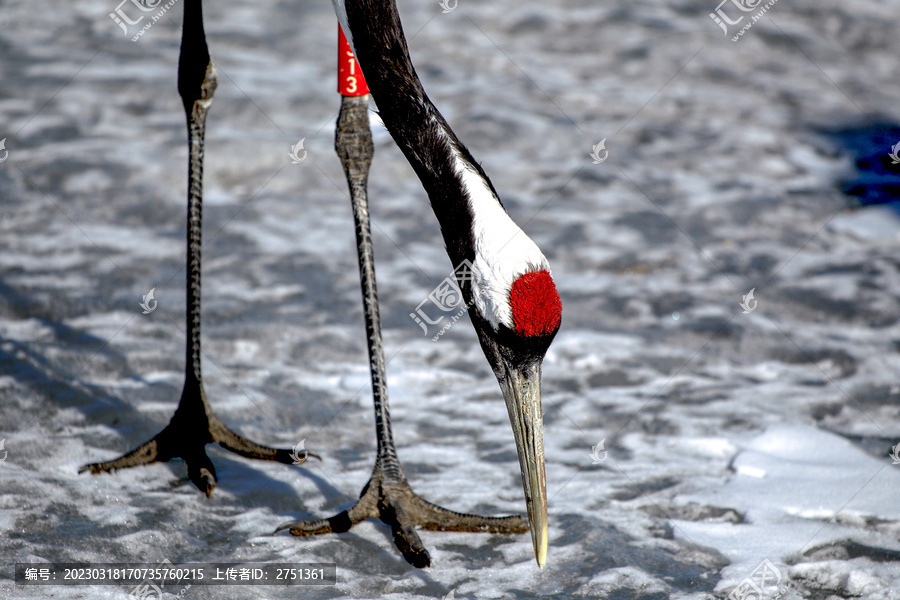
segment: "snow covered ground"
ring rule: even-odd
[[[765,578],[765,598],[900,598],[900,467],[888,456],[900,437],[900,220],[890,206],[864,207],[840,191],[856,178],[859,132],[883,132],[860,169],[884,172],[881,200],[897,191],[889,134],[900,120],[900,1],[780,0],[734,43],[730,38],[758,12],[719,5],[733,24],[726,35],[710,17],[717,0],[486,2],[399,2],[414,60],[430,95],[491,176],[509,211],[549,257],[564,304],[564,325],[544,364],[544,407],[551,542],[548,566],[537,570],[529,537],[422,532],[434,566],[416,571],[399,556],[381,522],[365,522],[347,534],[306,539],[271,532],[284,521],[332,514],[350,504],[368,478],[374,455],[374,435],[351,215],[331,137],[336,116],[334,18],[329,2],[206,2],[206,29],[221,78],[209,118],[204,241],[204,376],[212,404],[228,425],[261,442],[288,447],[302,440],[325,459],[299,468],[254,462],[211,448],[221,481],[209,500],[184,481],[183,463],[160,464],[101,477],[76,474],[80,465],[117,456],[158,432],[170,418],[181,389],[183,370],[185,126],[175,83],[182,6],[178,2],[135,43],[110,17],[117,0],[16,1],[0,7],[0,140],[0,284],[0,598],[125,599],[125,586],[23,587],[12,582],[15,562],[334,562],[339,582],[333,588],[193,587],[185,598],[516,598],[702,599],[734,597]],[[423,497],[458,510],[503,514],[524,512],[518,465],[505,407],[470,326],[460,321],[435,343],[407,316],[450,271],[431,210],[413,173],[386,133],[378,128],[370,189],[395,435],[410,482]],[[302,138],[309,159],[292,165],[288,150]],[[152,287],[159,306],[146,316],[138,304]]]

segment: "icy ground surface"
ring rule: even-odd
[[[187,598],[529,598],[722,599],[771,563],[765,598],[900,598],[900,468],[887,456],[900,437],[900,219],[887,207],[857,208],[838,186],[854,176],[854,158],[829,132],[900,123],[900,4],[896,1],[781,0],[735,44],[708,17],[717,0],[666,2],[463,0],[448,14],[433,0],[400,1],[414,60],[432,98],[492,177],[509,211],[547,254],[564,303],[564,325],[544,364],[544,410],[551,541],[548,567],[536,569],[529,537],[423,532],[434,567],[417,571],[401,560],[381,522],[366,522],[344,535],[302,539],[271,532],[284,521],[330,515],[348,506],[368,479],[374,454],[374,435],[352,222],[340,166],[333,152],[335,21],[328,1],[206,2],[206,26],[220,78],[208,125],[203,277],[204,375],[211,402],[228,425],[260,442],[289,447],[302,440],[325,460],[298,467],[253,462],[211,447],[221,481],[209,501],[183,482],[184,463],[159,464],[100,478],[76,474],[80,464],[116,457],[160,431],[174,411],[183,377],[185,126],[175,83],[182,6],[178,4],[135,43],[110,18],[117,0],[16,2],[0,7],[0,133],[10,154],[0,166],[0,426],[0,598],[124,599],[125,587],[19,587],[12,582],[14,562],[330,561],[337,564],[338,585],[324,588],[194,587]],[[435,343],[407,316],[451,270],[420,184],[386,133],[378,128],[370,189],[395,435],[409,479],[422,496],[454,509],[494,514],[524,512],[514,441],[500,394],[465,317]],[[292,165],[288,150],[302,138],[309,157]],[[138,304],[152,287],[159,306],[145,316]],[[595,165],[589,153],[605,137],[608,160]],[[744,315],[739,302],[753,288],[756,309]],[[889,146],[872,150],[885,162]]]

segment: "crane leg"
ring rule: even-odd
[[[208,496],[216,486],[216,470],[205,450],[206,444],[215,443],[244,457],[275,461],[287,464],[298,464],[313,454],[293,455],[290,450],[269,448],[244,438],[231,430],[216,416],[206,397],[201,375],[200,328],[201,255],[202,235],[202,183],[206,116],[217,84],[215,67],[209,55],[203,24],[201,0],[185,0],[183,32],[179,66],[178,88],[185,108],[189,134],[187,260],[186,379],[178,408],[167,427],[146,443],[114,460],[85,465],[78,471],[96,474],[178,458],[187,462],[189,479]]]
[[[369,96],[343,96],[336,132],[335,147],[344,167],[350,190],[355,223],[375,410],[378,452],[373,474],[361,493],[359,500],[350,508],[327,519],[296,521],[282,525],[277,531],[288,529],[295,537],[345,531],[366,518],[377,518],[391,526],[395,544],[405,559],[414,566],[420,568],[430,566],[430,557],[416,531],[416,527],[433,530],[502,533],[523,533],[529,531],[528,523],[520,516],[490,517],[459,513],[442,508],[424,500],[411,489],[398,458],[392,437],[374,266],[374,258],[367,199],[367,176],[374,152],[367,110]]]

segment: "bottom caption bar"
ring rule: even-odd
[[[16,563],[15,583],[23,585],[135,585],[149,593],[168,585],[273,585],[280,586],[303,585],[336,585],[336,565],[332,563],[184,563],[174,564],[165,559],[162,563]]]

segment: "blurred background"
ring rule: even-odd
[[[76,474],[82,464],[116,457],[159,432],[173,413],[183,384],[186,127],[176,82],[183,0],[154,22],[132,0],[0,1],[0,497],[0,597],[127,598],[125,586],[18,587],[13,580],[15,562],[334,562],[339,578],[334,588],[192,587],[186,598],[528,598],[693,599],[763,597],[900,599],[900,507],[900,321],[900,78],[900,2],[783,0],[768,4],[685,0],[679,2],[398,0],[413,60],[430,96],[491,177],[508,211],[549,257],[564,306],[563,326],[544,363],[544,415],[551,540],[548,567],[537,570],[529,537],[422,532],[434,567],[416,571],[398,555],[383,524],[367,521],[346,534],[305,539],[271,532],[284,521],[332,515],[354,501],[372,470],[375,440],[352,219],[343,173],[332,146],[336,111],[336,20],[329,2],[205,2],[208,43],[220,77],[207,126],[203,264],[203,364],[206,390],[218,415],[235,430],[259,442],[289,448],[301,441],[324,459],[298,467],[252,462],[210,447],[220,484],[209,500],[185,480],[180,461],[95,477]],[[452,270],[422,186],[372,112],[376,149],[369,189],[395,436],[411,484],[425,498],[453,509],[491,514],[525,513],[518,464],[503,399],[465,316],[435,342],[408,316]],[[139,304],[152,288],[158,306],[147,315]],[[302,139],[308,156],[292,165],[291,149]]]

